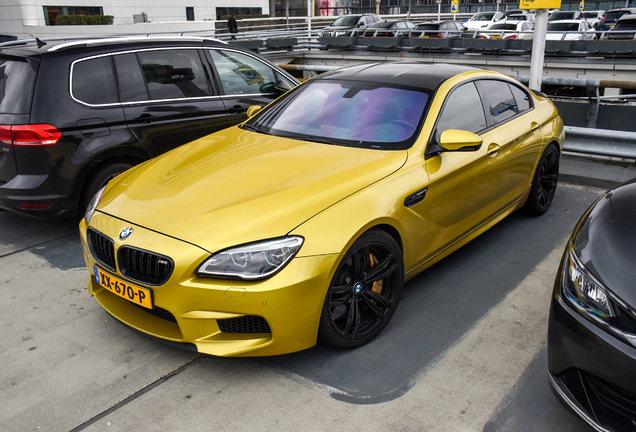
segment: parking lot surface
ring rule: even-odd
[[[204,357],[157,343],[128,329],[109,316],[86,291],[87,278],[75,221],[40,221],[0,211],[0,347],[0,431],[74,431],[277,430],[384,431],[388,430],[465,431],[582,431],[592,430],[562,407],[548,390],[545,345],[550,294],[565,242],[578,218],[608,185],[636,176],[634,164],[565,156],[562,165],[562,180],[551,208],[543,217],[534,218],[516,213],[406,284],[396,315],[379,337],[357,350],[337,351],[319,345],[306,351],[277,357],[244,359]]]

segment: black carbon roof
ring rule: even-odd
[[[427,64],[415,62],[383,62],[377,63],[360,65],[338,69],[317,77],[319,79],[352,80],[399,85],[430,90],[435,90],[445,81],[461,73],[480,70],[475,68],[460,65],[440,64]]]

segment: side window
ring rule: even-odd
[[[438,119],[436,131],[438,140],[444,130],[451,129],[457,129],[477,133],[486,128],[486,120],[481,99],[473,81],[457,87],[447,98],[443,107],[442,112]]]
[[[146,101],[150,99],[142,71],[135,54],[130,53],[128,54],[122,54],[113,56],[117,75],[121,102]]]
[[[242,53],[225,50],[209,50],[210,54],[214,62],[215,66],[220,78],[220,83],[225,94],[231,95],[250,94],[275,93],[276,91],[274,86],[277,81],[285,79],[269,66],[254,58]]]
[[[515,115],[519,112],[517,105],[510,88],[506,82],[493,80],[482,80],[477,82],[486,103],[486,107],[494,121],[495,124],[500,123]]]
[[[530,96],[527,92],[516,86],[512,84],[509,84],[511,90],[515,99],[519,112],[522,112],[528,110],[532,107],[530,100]]]
[[[101,104],[118,103],[114,75],[110,56],[101,57],[75,62],[72,68],[71,87],[72,96],[76,99],[84,103],[97,105]]]
[[[144,51],[136,53],[144,78],[150,99],[155,100],[202,97],[211,95],[206,76],[197,50],[170,50]]]

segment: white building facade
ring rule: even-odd
[[[225,15],[270,14],[270,0],[187,0],[183,2],[175,0],[0,0],[0,34],[16,36],[20,38],[74,35],[133,34],[167,32],[204,31],[213,29],[214,21]],[[54,25],[57,15],[109,15],[114,17],[113,25]]]

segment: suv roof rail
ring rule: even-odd
[[[0,47],[20,46],[33,45],[38,44],[38,40],[42,42],[63,42],[43,49],[52,52],[79,47],[104,45],[121,43],[122,44],[149,41],[163,42],[172,40],[193,41],[212,41],[225,44],[227,43],[213,36],[191,36],[180,33],[179,35],[161,34],[129,35],[124,35],[92,36],[88,38],[84,36],[71,37],[67,36],[63,37],[39,38],[25,39],[0,43]]]

